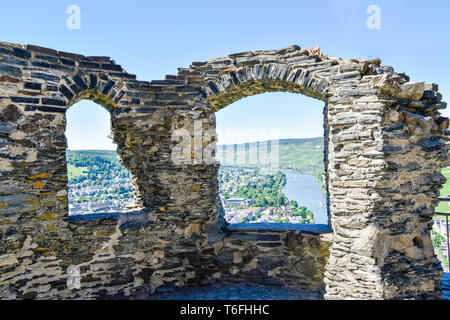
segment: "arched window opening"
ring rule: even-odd
[[[251,223],[304,224],[329,224],[328,214],[326,176],[324,161],[324,103],[300,94],[279,92],[261,94],[245,98],[226,107],[216,113],[218,139],[217,158],[221,165],[218,176],[220,197],[227,222],[232,224]]]
[[[66,136],[68,144],[66,155],[67,164],[68,184],[69,215],[81,215],[103,213],[115,213],[124,211],[133,204],[133,197],[130,172],[120,163],[117,148],[113,141],[110,127],[111,121],[109,111],[91,101],[83,100],[71,107],[66,113],[67,121]]]

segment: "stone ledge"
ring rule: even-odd
[[[120,228],[124,228],[136,226],[143,226],[150,222],[150,217],[149,213],[145,210],[132,210],[134,211],[121,212],[101,213],[81,215],[76,215],[68,216],[69,223],[81,223],[89,221],[112,220],[120,220],[121,222]]]
[[[228,231],[263,231],[274,232],[297,231],[307,234],[318,235],[328,233],[332,233],[332,229],[329,225],[321,224],[282,224],[260,223],[251,223],[253,224],[246,223],[248,224],[231,224],[225,228]]]

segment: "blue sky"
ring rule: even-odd
[[[37,1],[10,1],[3,3],[0,13],[0,40],[16,43],[33,44],[88,55],[109,55],[141,80],[161,79],[167,74],[176,74],[177,68],[189,66],[193,61],[200,61],[241,51],[265,49],[276,49],[295,44],[306,47],[319,45],[325,54],[343,58],[363,57],[367,58],[380,57],[384,65],[392,65],[397,72],[406,72],[415,81],[438,82],[445,101],[450,92],[449,69],[450,38],[448,16],[450,12],[450,2],[433,0],[425,1],[400,0],[390,1],[338,0],[292,1],[236,0],[220,1],[132,1],[41,0]],[[311,136],[316,132],[321,133],[321,104],[309,98],[290,94],[269,94],[247,98],[228,107],[217,114],[218,129],[244,125],[253,128],[270,125],[274,127],[282,125],[281,136]],[[89,119],[97,119],[100,108],[89,103],[81,102],[69,111],[68,139],[75,146],[84,146],[88,148],[101,148],[107,139],[97,147],[90,147],[90,141],[81,141],[79,132],[90,132],[90,136],[101,135],[99,127],[109,127],[107,116],[94,122],[91,128],[85,126]],[[81,10],[81,30],[69,30],[66,26],[67,15],[66,10],[69,5],[78,5]],[[369,16],[366,12],[369,5],[378,5],[381,10],[381,30],[369,30],[365,24]],[[83,104],[89,112],[82,115],[76,112]],[[443,115],[450,116],[450,111],[443,111]]]

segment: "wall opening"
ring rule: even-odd
[[[117,147],[112,140],[111,125],[111,115],[106,109],[89,100],[83,100],[72,106],[66,113],[67,121],[66,135],[68,146],[66,153],[68,184],[69,215],[85,215],[103,213],[115,213],[122,212],[133,206],[134,200],[131,184],[131,174],[121,163],[116,151]]]
[[[271,92],[248,97],[231,104],[216,113],[216,118],[218,138],[217,159],[221,164],[218,176],[219,186],[219,194],[227,222],[233,224],[261,223],[270,224],[329,224],[324,158],[324,102],[300,94],[281,92]]]
[[[435,254],[439,259],[444,270],[450,273],[450,250],[447,236],[450,234],[450,224],[447,222],[450,221],[449,215],[450,215],[450,201],[441,201],[450,198],[450,168],[446,168],[442,170],[442,174],[448,180],[442,187],[440,191],[440,200],[439,204],[435,209],[436,214],[433,218],[433,228],[431,231],[431,237],[433,242]]]

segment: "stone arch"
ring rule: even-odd
[[[73,76],[64,77],[65,84],[59,85],[59,94],[66,99],[66,110],[82,100],[88,100],[97,104],[107,110],[110,115],[110,125],[113,141],[117,146],[117,150],[120,160],[128,170],[129,164],[133,159],[135,155],[131,155],[125,151],[127,149],[126,142],[129,136],[120,125],[120,121],[117,116],[124,112],[124,109],[120,107],[120,102],[126,93],[123,90],[123,83],[114,81],[112,78],[106,75],[98,75],[93,72],[87,72],[82,74],[80,73]],[[130,171],[132,178],[132,184],[137,206],[142,208],[142,198],[135,170]]]
[[[323,55],[318,48],[301,49],[297,45],[279,50],[247,52],[202,62],[194,62],[188,69],[180,69],[179,75],[197,86],[207,110],[213,112],[243,97],[267,91],[295,91],[326,101],[325,128],[327,154],[325,159],[328,175],[329,207],[334,239],[330,249],[330,255],[324,275],[327,288],[326,298],[337,299],[343,296],[355,296],[369,298],[417,297],[417,287],[429,288],[428,294],[422,291],[421,296],[427,295],[439,288],[440,274],[438,270],[432,271],[434,280],[425,280],[416,273],[412,276],[405,276],[401,267],[389,262],[399,252],[410,260],[420,257],[423,268],[425,261],[431,265],[435,263],[429,236],[430,224],[433,208],[430,202],[419,200],[427,211],[427,225],[417,221],[407,223],[405,214],[402,227],[391,220],[391,213],[394,217],[410,210],[401,199],[393,213],[390,191],[392,187],[392,170],[406,171],[405,154],[412,154],[424,164],[424,168],[436,183],[433,188],[436,197],[442,176],[437,168],[427,161],[425,154],[435,148],[439,152],[441,159],[449,159],[441,138],[448,126],[448,121],[442,118],[437,110],[446,106],[437,93],[437,86],[410,81],[408,75],[395,73],[392,67],[380,66],[380,60],[349,59],[345,60]],[[428,245],[419,248],[409,243],[399,244],[403,238],[395,230],[408,234],[420,234],[426,238]],[[420,148],[410,147],[404,138],[414,136]],[[416,187],[424,172],[417,171],[414,182]],[[208,127],[214,127],[214,116],[207,115]],[[367,270],[367,275],[356,274],[351,270]],[[422,252],[414,258],[411,252]],[[370,270],[375,266],[378,271],[373,274]],[[353,246],[350,239],[359,239]],[[408,123],[409,130],[401,123]]]
[[[237,64],[235,68],[229,66],[228,68],[218,74],[215,79],[210,76],[211,70],[206,71],[207,77],[205,80],[206,85],[199,87],[199,91],[204,99],[204,103],[208,105],[214,113],[239,100],[251,96],[268,92],[287,92],[304,95],[308,97],[323,101],[324,105],[324,144],[326,149],[328,145],[327,114],[327,100],[326,93],[328,89],[329,82],[327,78],[315,75],[313,71],[309,71],[307,67],[303,68],[298,68],[288,63],[270,63],[266,64],[262,63],[254,56],[252,58],[259,63],[252,65],[246,65],[242,66]],[[315,64],[321,60],[316,56],[309,56],[309,51],[302,50],[298,49],[304,55],[299,56],[309,58],[301,61],[309,60]],[[328,164],[327,150],[325,149],[324,159],[325,167],[326,185],[328,185],[327,162]],[[207,125],[216,128],[215,117],[210,117],[215,120]],[[331,66],[335,65],[338,63],[333,61],[324,65]],[[297,49],[294,45],[293,50]],[[249,52],[244,54],[248,56]]]
[[[325,100],[325,94],[329,81],[325,78],[319,78],[315,76],[313,72],[300,68],[291,70],[291,66],[287,64],[274,64],[264,65],[258,64],[250,67],[242,67],[234,71],[229,71],[217,78],[209,81],[207,86],[202,87],[201,90],[204,95],[213,108],[217,111],[221,108],[245,97],[266,92],[285,92],[298,93],[321,100]]]
[[[206,128],[215,128],[215,118],[213,113],[230,104],[245,97],[266,92],[282,91],[302,94],[325,102],[325,124],[328,120],[328,100],[336,94],[336,89],[340,89],[341,83],[343,88],[356,86],[365,73],[370,74],[372,69],[380,63],[376,60],[372,61],[354,59],[346,61],[335,57],[324,56],[317,47],[304,49],[294,45],[280,50],[247,52],[230,55],[226,57],[214,59],[204,62],[195,62],[187,69],[180,69],[178,77],[186,80],[187,84],[195,86],[200,94],[196,101],[197,105],[206,106],[204,113],[195,117],[202,120]],[[328,150],[328,126],[325,125],[325,146]],[[326,152],[325,157],[326,170],[328,173],[328,155]],[[366,90],[371,94],[375,94],[376,90]]]
[[[85,99],[93,101],[108,110],[111,116],[111,127],[114,142],[118,145],[117,151],[123,163],[132,174],[138,205],[142,206],[146,203],[152,202],[153,186],[143,186],[144,181],[151,181],[148,171],[144,173],[138,168],[147,160],[139,155],[141,151],[133,150],[133,146],[138,147],[143,141],[141,132],[135,135],[134,131],[143,131],[139,127],[133,128],[133,116],[128,117],[141,103],[145,99],[153,100],[154,96],[145,89],[150,83],[136,80],[136,76],[128,73],[108,57],[85,57],[80,55],[56,51],[34,46],[27,46],[34,54],[35,58],[60,62],[63,66],[36,63],[36,65],[52,69],[63,70],[59,76],[44,75],[42,79],[47,83],[47,88],[52,87],[50,94],[52,98],[41,98],[41,106],[27,107],[29,112],[34,110],[51,113],[62,113],[76,103]],[[150,145],[144,141],[145,146]]]
[[[141,86],[150,84],[136,81],[136,76],[129,74],[113,61],[106,57],[87,57],[34,46],[24,46],[1,43],[1,54],[21,65],[24,69],[2,65],[2,95],[0,103],[0,111],[8,126],[8,149],[15,150],[2,159],[1,174],[8,176],[0,194],[3,206],[2,215],[8,216],[1,234],[11,233],[11,239],[5,240],[1,250],[11,250],[7,257],[17,257],[17,267],[21,268],[19,261],[27,260],[25,250],[31,250],[30,275],[24,280],[27,284],[19,288],[14,281],[6,283],[6,296],[32,297],[46,295],[44,291],[38,293],[33,289],[35,278],[44,275],[59,278],[64,284],[71,266],[81,265],[85,262],[93,261],[111,239],[121,232],[116,230],[118,225],[148,224],[148,216],[144,215],[102,217],[89,221],[72,221],[68,216],[67,189],[67,172],[65,162],[65,110],[82,99],[89,99],[105,107],[111,114],[115,141],[118,145],[118,151],[125,165],[135,177],[140,193],[152,198],[148,186],[152,172],[141,170],[147,157],[140,157],[141,136],[134,135],[137,130],[131,114],[149,93],[141,92]],[[56,261],[42,272],[39,261],[44,256]],[[102,254],[115,256],[114,250]],[[3,291],[5,284],[2,279],[0,285]],[[2,96],[6,87],[8,96]],[[9,74],[3,78],[3,70]],[[10,266],[9,261],[1,267]],[[12,83],[17,87],[11,90]],[[139,145],[136,149],[131,146]]]
[[[121,101],[127,94],[132,95],[131,90],[127,89],[124,80],[127,81],[136,77],[125,73],[121,74],[114,73],[114,77],[108,74],[88,69],[84,71],[81,67],[76,73],[72,74],[63,75],[59,85],[53,94],[54,98],[42,98],[41,103],[47,105],[42,107],[37,106],[36,110],[47,112],[65,113],[66,110],[81,100],[89,100],[99,105],[107,110],[111,117],[111,130],[114,142],[118,146],[117,151],[121,160],[125,166],[131,172],[135,196],[137,201],[137,205],[142,207],[143,199],[139,181],[145,180],[145,177],[140,180],[136,177],[136,165],[138,156],[130,151],[127,144],[132,138],[132,134],[120,122],[118,116],[125,113],[129,113],[131,109],[127,106],[134,101]],[[108,70],[123,70],[107,57],[95,57],[88,60],[97,61],[102,64],[102,67]],[[86,66],[95,67],[96,62],[85,62]],[[65,123],[65,114],[63,117]],[[130,163],[136,164],[131,166]]]

